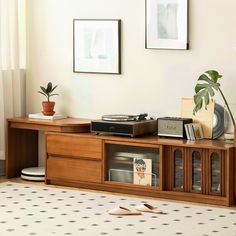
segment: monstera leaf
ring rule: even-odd
[[[236,124],[234,118],[228,104],[226,99],[221,89],[220,88],[220,83],[218,83],[218,81],[222,76],[217,71],[213,70],[208,70],[210,71],[207,71],[198,78],[198,82],[196,86],[195,87],[195,93],[194,97],[195,107],[193,111],[194,116],[200,109],[201,109],[204,104],[206,110],[211,98],[215,95],[215,92],[220,92],[221,95],[224,101],[232,121],[235,126]]]
[[[198,82],[196,86],[195,87],[195,92],[196,94],[194,96],[195,107],[193,111],[194,116],[200,109],[201,109],[204,104],[205,108],[206,110],[211,98],[215,95],[215,90],[217,93],[220,89],[220,83],[218,83],[218,79],[222,77],[217,71],[211,70],[209,71],[207,71],[198,78]]]

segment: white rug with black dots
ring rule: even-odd
[[[6,236],[10,235],[15,236],[37,235],[42,236],[54,235],[59,236],[64,235],[93,236],[108,235],[115,236],[126,235],[133,236],[137,235],[156,236],[171,236],[175,235],[198,236],[236,236],[236,209],[203,206],[183,203],[132,197],[127,196],[98,193],[84,190],[73,190],[60,188],[39,186],[7,182],[0,184],[0,236]],[[108,214],[107,210],[120,206],[131,208],[142,203],[147,203],[158,207],[163,210],[166,214],[158,214],[146,213],[136,216],[113,216]]]

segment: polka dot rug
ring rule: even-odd
[[[0,236],[20,236],[37,235],[41,236],[56,235],[95,236],[106,235],[117,236],[123,235],[136,236],[140,235],[153,236],[171,236],[175,235],[198,236],[236,236],[236,210],[231,208],[224,208],[192,204],[139,197],[123,196],[91,191],[62,188],[5,182],[0,184]],[[120,206],[132,208],[143,203],[147,203],[160,208],[165,214],[142,213],[142,215],[130,216],[119,216],[109,215],[106,211],[115,207]]]

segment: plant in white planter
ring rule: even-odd
[[[54,110],[55,103],[54,101],[50,101],[50,97],[57,95],[60,95],[52,92],[54,92],[54,90],[59,86],[57,85],[53,87],[52,83],[50,81],[47,85],[47,87],[40,86],[41,91],[37,91],[41,94],[44,95],[47,99],[47,101],[43,101],[42,103],[43,109],[42,113],[45,115],[49,115],[50,116],[54,115],[55,111]]]

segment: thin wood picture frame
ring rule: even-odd
[[[145,49],[168,49],[189,50],[188,24],[188,20],[189,8],[188,0],[145,0]]]
[[[113,74],[121,74],[121,20],[113,19],[74,19],[73,22],[73,72],[84,73],[90,73]]]

